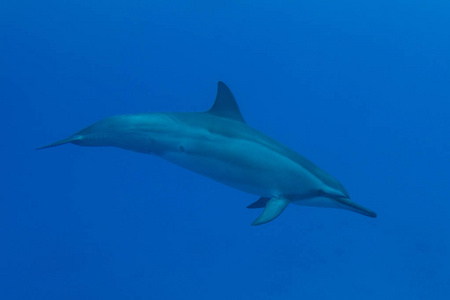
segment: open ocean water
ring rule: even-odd
[[[0,154],[0,299],[284,299],[450,299],[450,1],[415,1],[142,1],[92,0],[42,1],[18,0],[0,2]],[[261,211],[245,209],[258,198],[233,189],[154,157],[112,148],[89,148],[70,145],[39,151],[33,149],[58,140],[106,116],[128,113],[168,111],[205,111],[212,105],[219,79],[230,87],[248,124],[293,148],[342,182],[354,201],[379,213],[376,219],[342,210],[290,205],[279,218],[263,226],[249,226]]]

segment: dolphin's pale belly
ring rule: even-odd
[[[316,193],[322,186],[321,181],[297,163],[274,151],[262,145],[252,141],[240,139],[233,139],[218,135],[214,135],[206,139],[178,139],[170,149],[159,155],[163,158],[178,165],[195,172],[204,175],[227,185],[252,194],[267,197],[282,195],[293,197],[301,197]]]

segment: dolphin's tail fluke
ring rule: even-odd
[[[81,139],[81,136],[77,135],[73,135],[73,136],[66,138],[56,142],[52,143],[51,144],[36,148],[36,150],[40,150],[43,149],[57,146],[73,142]]]
[[[361,214],[367,216],[375,218],[377,217],[377,214],[373,211],[358,204],[352,201],[348,198],[336,198],[335,200],[343,206],[342,208],[350,210]]]

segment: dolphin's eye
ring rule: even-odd
[[[185,148],[181,145],[180,144],[179,149],[181,152],[185,152]]]

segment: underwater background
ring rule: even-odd
[[[450,117],[450,1],[148,1],[52,0],[44,1],[16,0],[0,2],[0,104],[1,114],[0,299],[450,299]],[[261,211],[245,209],[258,198],[233,189],[154,157],[113,148],[89,148],[70,145],[39,151],[34,148],[59,140],[105,117],[118,114],[165,111],[205,111],[212,105],[219,79],[230,87],[248,124],[291,147],[340,180],[356,202],[379,213],[376,220],[344,210],[289,206],[279,218],[263,226],[249,226]]]

